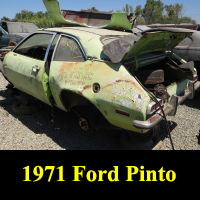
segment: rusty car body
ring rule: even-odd
[[[189,98],[193,98],[195,91],[200,87],[200,83],[197,80],[196,71],[192,62],[187,62],[177,56],[172,51],[175,46],[186,37],[192,34],[192,31],[184,29],[151,29],[137,34],[121,31],[110,30],[102,28],[76,27],[64,27],[56,28],[44,29],[32,34],[24,40],[15,48],[5,56],[3,64],[3,73],[7,80],[11,83],[18,89],[32,96],[53,107],[57,107],[64,111],[74,111],[80,115],[80,123],[83,128],[90,127],[92,123],[97,123],[95,112],[102,116],[110,124],[116,127],[139,133],[146,133],[157,125],[163,119],[164,115],[175,115],[178,104]]]

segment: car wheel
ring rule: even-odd
[[[78,107],[74,107],[72,111],[76,114],[77,118],[77,123],[79,127],[83,132],[88,134],[89,133],[94,133],[94,132],[97,128],[99,116],[97,110],[90,106],[80,106]]]
[[[78,119],[78,124],[82,131],[86,132],[90,132],[89,131],[91,128],[89,120],[85,118],[81,117]]]

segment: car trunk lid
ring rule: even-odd
[[[168,29],[164,28],[158,29],[150,29],[143,32],[126,36],[113,37],[110,41],[107,37],[101,38],[103,45],[104,43],[103,50],[104,54],[109,57],[110,60],[114,63],[121,63],[119,62],[125,63],[141,58],[155,57],[155,58],[159,55],[164,55],[166,51],[170,51],[178,45],[182,40],[191,35],[195,31],[187,29],[169,28]]]

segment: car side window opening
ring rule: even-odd
[[[76,62],[81,62],[85,61],[85,60],[82,53],[80,48],[76,41],[68,37],[62,36],[57,47],[54,58],[54,61],[59,61]]]
[[[33,35],[22,43],[21,45],[17,47],[14,52],[19,54],[22,55],[30,57],[35,59],[42,60],[42,62],[45,58],[46,52],[50,41],[53,35],[52,34],[38,33],[40,34],[35,34]]]

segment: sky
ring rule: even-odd
[[[126,3],[127,3],[135,7],[138,5],[140,5],[144,6],[146,0],[71,0],[73,1],[65,0],[59,0],[61,8],[62,9],[77,10],[86,9],[94,6],[98,9],[102,11],[119,10],[123,8]],[[4,15],[10,18],[13,18],[17,12],[19,12],[24,9],[32,11],[45,11],[45,8],[43,4],[42,0],[0,0],[0,17],[1,19]],[[200,23],[200,0],[162,0],[164,4],[179,3],[180,3],[184,5],[183,15],[186,16],[192,17],[194,19],[199,23]]]

